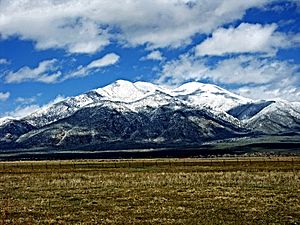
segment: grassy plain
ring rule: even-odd
[[[300,224],[300,157],[266,158],[193,159],[151,160],[114,160],[70,161],[6,162],[0,163],[0,224],[167,224]]]

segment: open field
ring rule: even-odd
[[[264,158],[240,158],[204,159],[118,160],[63,161],[13,162],[0,162],[0,224],[128,224],[300,224],[300,157],[266,157]]]

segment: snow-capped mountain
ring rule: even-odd
[[[253,102],[253,101],[234,94],[214,85],[193,82],[185,84],[177,88],[173,89],[169,87],[161,87],[152,83],[142,82],[137,82],[133,83],[125,80],[119,80],[111,84],[102,88],[96,89],[78,96],[68,98],[49,107],[38,111],[23,119],[35,126],[40,127],[71,115],[75,112],[82,108],[94,106],[100,104],[109,104],[109,102],[117,102],[125,106],[130,110],[137,111],[145,107],[157,107],[171,103],[172,101],[193,107],[208,108],[216,111],[223,112],[237,106]]]
[[[209,84],[205,84],[197,82],[190,82],[183,85],[177,88],[172,91],[172,95],[185,101],[192,106],[206,106],[219,111],[227,111],[231,109],[240,105],[247,104],[253,102],[251,99],[248,99],[230,92],[215,85]]]
[[[206,141],[227,138],[249,136],[256,134],[280,134],[300,131],[300,103],[292,103],[284,101],[256,101],[240,96],[214,85],[191,82],[176,88],[161,86],[145,82],[132,82],[120,80],[105,87],[96,89],[78,96],[71,97],[38,111],[20,120],[6,119],[0,120],[0,149],[15,148],[33,148],[37,147],[56,148],[113,148],[118,147],[122,148],[158,146],[200,144]]]
[[[285,101],[277,101],[272,103],[265,107],[249,119],[245,121],[245,126],[258,131],[266,133],[276,134],[282,132],[300,132],[300,103],[292,103]]]

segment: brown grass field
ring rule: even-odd
[[[195,159],[127,160],[55,161],[21,162],[0,162],[0,224],[300,224],[300,157],[266,158]]]

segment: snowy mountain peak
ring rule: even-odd
[[[154,92],[157,90],[159,90],[163,92],[165,92],[168,90],[152,83],[139,81],[137,82],[135,82],[134,85],[138,88],[145,91],[153,93]]]
[[[174,88],[162,86],[146,82],[132,82],[124,80],[118,80],[111,84],[74,97],[70,97],[62,101],[44,108],[24,118],[31,124],[39,127],[69,116],[81,109],[85,107],[90,107],[101,104],[109,104],[109,102],[113,102],[125,104],[128,109],[133,111],[137,111],[148,106],[153,107],[157,107],[175,102],[187,105],[193,107],[203,107],[210,108],[216,111],[225,112],[234,107],[252,102],[251,100],[241,97],[214,85],[196,82],[192,82],[184,84],[179,87]],[[111,108],[115,105],[111,103]]]
[[[210,84],[206,84],[198,82],[190,82],[182,85],[172,91],[173,95],[188,102],[190,105],[197,106],[206,106],[218,111],[227,111],[232,108],[241,105],[253,102],[253,100],[242,97],[219,87],[215,85]]]
[[[208,103],[211,108],[223,110],[227,110],[240,104],[245,104],[253,101],[252,100],[237,95],[219,87],[215,85],[210,84],[206,84],[198,82],[190,82],[174,88],[161,86],[146,82],[141,82],[141,81],[133,83],[129,81],[119,80],[109,85],[101,88],[99,88],[94,91],[103,96],[103,99],[111,101],[118,101],[128,103],[137,101],[155,93],[157,91],[164,93],[171,96],[180,98],[182,100],[186,100],[193,105],[199,106]]]
[[[187,95],[199,93],[208,94],[221,95],[225,95],[232,98],[238,99],[242,101],[251,101],[251,99],[248,99],[241,96],[237,95],[222,88],[212,84],[208,84],[197,82],[188,82],[190,83],[186,83],[173,90],[173,93],[175,93],[178,95]]]
[[[142,86],[140,87],[129,81],[121,80],[119,80],[109,85],[102,88],[99,88],[95,90],[98,94],[102,95],[106,100],[117,101],[126,102],[130,102],[135,101],[142,98],[150,92],[152,93],[154,90],[154,88],[149,88],[151,87],[150,85],[140,84]]]
[[[187,94],[191,94],[196,91],[209,92],[215,92],[221,89],[213,85],[201,83],[199,82],[188,82],[190,83],[186,83],[174,89],[175,94],[176,93]]]
[[[117,110],[122,109],[128,111],[137,112],[148,107],[156,108],[166,105],[174,105],[174,107],[181,105],[196,108],[206,108],[223,117],[227,117],[231,120],[240,119],[249,119],[263,109],[262,113],[272,109],[271,103],[265,102],[255,101],[240,96],[230,92],[215,85],[196,82],[186,83],[176,88],[162,86],[146,82],[132,82],[124,80],[119,80],[111,84],[74,97],[67,98],[60,102],[43,108],[24,118],[28,122],[33,126],[40,127],[45,125],[67,117],[86,107],[92,107],[101,105],[116,109]],[[293,108],[299,108],[290,103],[286,103]],[[0,120],[0,125],[7,122],[3,120]],[[279,107],[284,107],[282,103]]]

